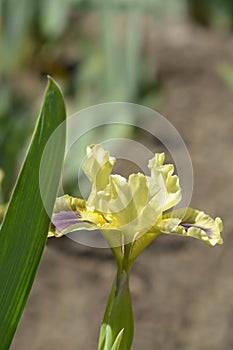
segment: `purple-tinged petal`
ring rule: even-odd
[[[52,219],[52,223],[55,227],[57,231],[61,232],[66,229],[70,226],[72,226],[78,223],[83,223],[83,220],[81,220],[81,215],[70,211],[63,211],[65,212],[61,212],[53,214]]]
[[[221,219],[217,217],[214,219],[209,216],[202,211],[195,210],[191,208],[185,208],[181,209],[177,209],[166,213],[163,217],[159,225],[161,232],[181,235],[186,236],[190,236],[201,240],[211,245],[222,244],[223,242],[221,235],[221,231],[223,230],[223,225]]]
[[[213,231],[209,228],[204,227],[189,223],[181,223],[180,226],[184,227],[186,231],[187,232],[189,228],[193,228],[191,227],[196,228],[202,230],[210,237],[212,232]]]

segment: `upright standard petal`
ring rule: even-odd
[[[103,190],[107,185],[109,181],[109,177],[112,171],[112,169],[116,161],[115,157],[110,157],[109,152],[104,150],[101,145],[92,145],[87,147],[87,158],[83,165],[83,170],[89,180],[92,184],[92,188],[91,193],[88,200],[88,206],[93,207],[94,205],[96,192]]]
[[[174,166],[171,164],[163,164],[165,157],[164,152],[159,154],[155,154],[154,158],[149,161],[149,168],[151,171],[151,177],[160,188],[160,202],[163,207],[163,211],[171,208],[178,204],[181,199],[181,189],[179,183],[179,179],[177,175],[173,175],[174,170]]]
[[[89,179],[93,182],[91,193],[87,201],[88,207],[93,208],[102,213],[112,227],[133,236],[137,233],[143,234],[151,229],[160,218],[163,211],[176,205],[181,198],[181,192],[178,177],[173,174],[174,169],[173,165],[164,165],[164,154],[155,154],[155,157],[148,163],[151,170],[151,178],[140,173],[130,175],[128,180],[119,175],[111,175],[112,168],[115,160],[110,157],[108,152],[105,152],[100,145],[88,147],[88,158],[83,168]],[[102,183],[98,178],[102,178]]]
[[[131,240],[136,232],[144,233],[152,227],[158,219],[161,214],[161,209],[159,201],[156,197],[159,192],[159,187],[152,183],[149,178],[139,172],[138,174],[131,174],[128,180],[121,176],[117,175],[110,175],[109,179],[109,183],[104,190],[96,193],[95,202],[95,208],[102,213],[109,222],[111,226],[118,229],[127,234],[126,241]]]

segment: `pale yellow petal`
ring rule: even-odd
[[[109,181],[109,177],[112,171],[112,169],[116,161],[115,157],[110,157],[110,153],[103,149],[101,145],[92,145],[87,147],[87,158],[83,165],[83,170],[86,175],[92,184],[92,188],[91,193],[88,199],[88,206],[94,206],[95,196],[97,191],[103,190],[107,185]]]
[[[163,220],[158,224],[158,228],[165,233],[176,234],[184,236],[190,236],[201,240],[213,246],[217,244],[222,244],[223,242],[221,235],[223,228],[222,220],[219,218],[214,219],[209,216],[202,211],[195,210],[191,208],[186,208],[182,209],[175,210],[163,216]]]
[[[163,207],[163,211],[171,208],[178,204],[181,199],[181,189],[179,183],[179,179],[177,175],[173,175],[174,170],[174,166],[172,164],[168,164],[164,165],[164,161],[165,157],[164,152],[159,154],[155,154],[154,158],[149,161],[149,166],[148,166],[151,171],[151,176],[154,181],[160,188],[160,196],[159,200]]]
[[[95,230],[101,227],[106,224],[106,221],[102,215],[94,210],[89,210],[86,208],[85,201],[81,199],[75,198],[67,195],[62,197],[57,198],[55,204],[54,213],[52,217],[52,222],[48,237],[54,236],[59,237],[64,235],[73,231],[82,230]]]
[[[145,233],[153,226],[160,216],[162,208],[161,207],[157,195],[159,191],[159,187],[151,183],[151,179],[140,173],[130,175],[128,181],[124,177],[117,175],[111,175],[109,178],[109,182],[104,191],[100,191],[96,193],[94,204],[95,208],[105,216],[111,226],[121,230],[127,234],[126,240],[128,241],[132,240],[133,235],[137,232]]]

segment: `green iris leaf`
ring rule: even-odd
[[[11,198],[0,232],[0,328],[1,350],[7,350],[9,348],[30,292],[41,257],[46,243],[50,222],[49,214],[51,216],[57,192],[64,155],[65,143],[65,128],[59,128],[59,140],[50,145],[48,158],[49,160],[48,165],[43,174],[44,179],[44,183],[47,183],[47,191],[48,197],[46,205],[47,212],[45,211],[43,202],[41,198],[39,183],[39,175],[40,165],[44,149],[50,137],[54,131],[61,123],[65,121],[66,115],[63,97],[56,83],[50,78],[34,134],[27,154]]]

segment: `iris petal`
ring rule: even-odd
[[[160,203],[163,203],[163,211],[164,211],[173,207],[179,203],[181,199],[181,191],[179,183],[179,179],[177,175],[173,175],[174,170],[174,166],[171,164],[164,164],[165,156],[163,152],[159,154],[155,154],[154,158],[149,161],[149,167],[151,171],[151,177],[154,181],[161,189],[160,194],[161,194]]]
[[[128,180],[120,175],[111,175],[112,168],[116,160],[111,158],[108,152],[104,151],[100,145],[97,145],[87,148],[87,159],[82,167],[92,184],[92,189],[89,197],[87,201],[87,206],[100,212],[104,215],[111,224],[112,228],[122,230],[127,236],[125,241],[130,241],[136,232],[143,234],[149,230],[154,226],[161,216],[163,211],[172,207],[180,201],[181,197],[181,191],[178,177],[173,175],[174,169],[173,165],[164,165],[164,154],[155,154],[154,158],[149,161],[149,168],[151,172],[150,178],[141,173],[130,175]]]
[[[186,208],[182,209],[174,210],[171,212],[163,215],[163,219],[158,226],[162,232],[167,233],[176,234],[184,236],[190,236],[201,240],[213,246],[217,244],[222,244],[223,242],[222,238],[220,234],[223,228],[222,220],[219,218],[214,219],[209,216],[202,211],[195,210],[191,208]]]
[[[94,230],[99,229],[102,225],[106,224],[106,221],[102,215],[94,210],[90,210],[86,208],[86,204],[84,200],[71,197],[71,196],[66,195],[56,199],[54,214],[53,213],[51,227],[49,233],[49,237],[54,236],[59,237],[73,231],[82,230]]]
[[[53,225],[56,227],[56,230],[61,232],[70,226],[71,226],[79,222],[83,222],[80,219],[81,216],[76,214],[73,212],[69,212],[63,211],[65,212],[56,213],[53,215],[52,220]]]

